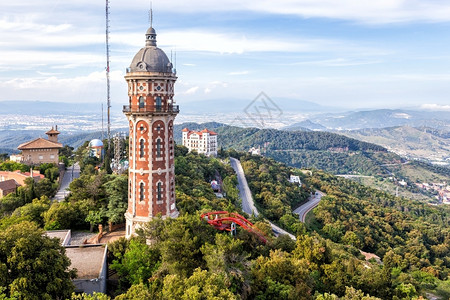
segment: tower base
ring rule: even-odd
[[[136,234],[136,229],[142,228],[147,223],[153,218],[149,217],[134,217],[128,213],[129,212],[125,213],[126,225],[126,233],[125,237],[128,239],[134,235]],[[177,218],[179,215],[179,211],[175,209],[168,217],[173,218]],[[167,218],[167,216],[162,216],[163,219]]]

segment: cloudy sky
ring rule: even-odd
[[[176,51],[178,78],[176,89],[178,104],[204,100],[217,101],[218,106],[224,105],[224,99],[241,99],[250,101],[262,91],[274,99],[278,97],[311,101],[323,105],[351,108],[411,107],[424,105],[428,108],[440,108],[450,104],[450,2],[445,0],[280,0],[276,1],[256,0],[209,1],[205,0],[153,0],[153,24],[157,32],[158,45],[170,57],[171,51]],[[19,1],[0,1],[0,100],[39,100],[69,102],[102,102],[106,98],[105,59],[105,1],[95,0],[23,0]],[[144,34],[149,25],[148,20],[149,1],[133,0],[112,0],[110,8],[112,103],[118,107],[127,102],[126,85],[123,76],[134,55],[144,44]]]

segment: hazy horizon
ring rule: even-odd
[[[450,57],[447,52],[450,41],[450,3],[419,3],[396,0],[383,3],[365,2],[357,5],[352,1],[335,2],[287,1],[270,2],[250,1],[210,2],[169,0],[165,1],[153,1],[153,25],[156,30],[158,45],[176,63],[179,78],[175,87],[175,97],[179,105],[210,99],[254,99],[262,90],[272,98],[300,99],[321,105],[358,109],[419,107],[423,105],[449,110],[450,78]],[[88,98],[93,102],[106,102],[105,55],[105,3],[82,0],[75,3],[53,0],[36,1],[26,0],[19,3],[5,2],[0,3],[0,91],[0,100],[43,100],[75,103]],[[149,25],[148,19],[149,1],[111,1],[110,30],[112,104],[127,104],[127,95],[124,71],[140,48],[144,46],[144,34]],[[227,102],[217,104],[226,108]]]

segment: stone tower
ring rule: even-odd
[[[129,104],[123,107],[123,111],[129,122],[129,167],[128,208],[125,214],[126,222],[126,238],[134,234],[136,228],[147,222],[154,216],[160,213],[163,217],[178,217],[178,212],[175,205],[174,143],[173,136],[173,128],[174,120],[179,111],[178,105],[174,105],[174,85],[177,78],[176,73],[166,54],[156,46],[156,32],[151,26],[146,33],[146,44],[135,56],[126,72],[125,78],[128,84],[128,100]]]
[[[53,128],[45,133],[48,137],[48,140],[56,143],[58,142],[58,136],[60,133],[57,129],[57,125],[55,129],[52,127]]]

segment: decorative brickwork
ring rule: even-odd
[[[156,33],[152,27],[146,33],[146,46],[137,53],[128,69],[125,78],[128,84],[128,105],[124,106],[123,111],[129,121],[129,179],[128,208],[125,214],[126,220],[126,236],[129,237],[134,234],[136,228],[147,222],[153,217],[160,213],[163,217],[178,217],[178,212],[175,205],[174,178],[174,158],[173,123],[179,109],[174,100],[174,85],[177,78],[170,62],[164,52],[156,46]]]

